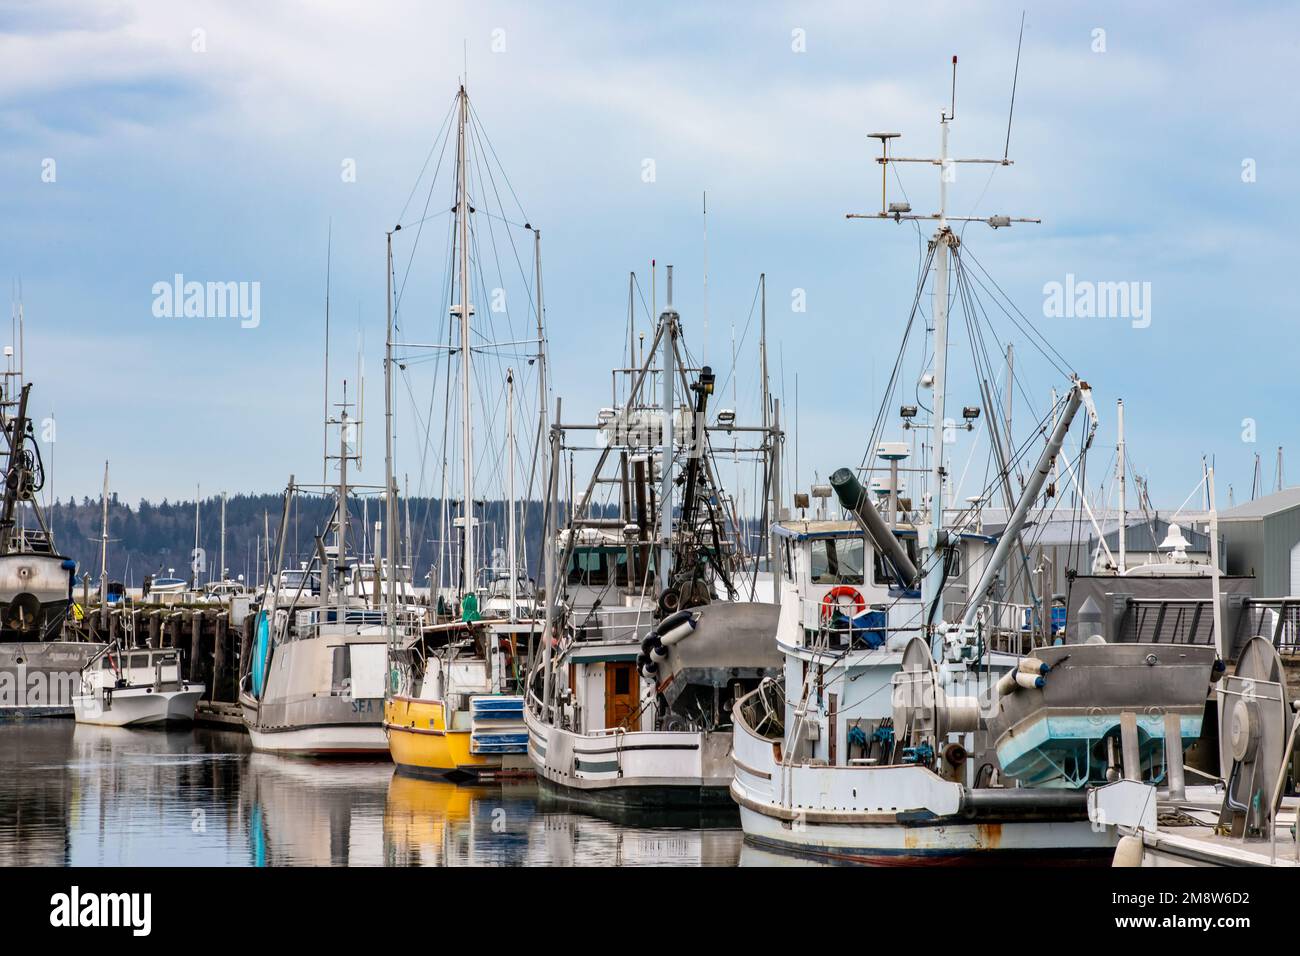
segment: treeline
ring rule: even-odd
[[[168,575],[189,579],[196,538],[196,512],[194,500],[153,503],[143,499],[133,508],[113,494],[109,499],[107,565],[109,579],[138,587],[146,575]],[[225,568],[229,577],[255,582],[265,573],[265,529],[270,526],[272,563],[285,500],[281,494],[240,494],[227,497],[225,521]],[[405,554],[408,529],[417,586],[424,584],[439,548],[445,556],[450,538],[455,554],[459,555],[458,503],[450,503],[445,532],[441,500],[432,498],[413,498],[400,504],[399,554]],[[78,575],[89,573],[97,582],[100,572],[102,501],[87,497],[56,502],[45,510],[59,550],[78,561]],[[331,519],[333,498],[298,495],[289,512],[284,544],[285,564],[292,567],[311,558],[315,535],[324,533]],[[211,496],[199,502],[197,521],[201,583],[221,579],[221,499]],[[350,504],[349,551],[373,555],[376,547],[383,551],[383,538],[376,536],[374,523],[383,521],[383,503],[375,499],[363,504],[355,500]],[[493,500],[475,509],[479,523],[478,545],[490,565],[495,550],[504,567],[507,536],[507,504]],[[530,577],[538,574],[543,517],[540,502],[519,506],[517,531]],[[598,514],[617,515],[616,509],[592,508]]]

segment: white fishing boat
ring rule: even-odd
[[[546,594],[559,596],[548,608],[547,633],[561,633],[558,648],[545,642],[540,674],[534,678],[526,714],[530,758],[548,795],[610,816],[734,810],[728,794],[732,774],[731,732],[735,701],[781,669],[774,637],[778,607],[751,599],[754,557],[739,546],[734,502],[720,490],[718,456],[709,439],[730,432],[759,436],[762,447],[740,451],[760,455],[766,476],[777,475],[778,427],[739,428],[730,411],[722,424],[710,420],[708,405],[716,379],[709,366],[688,366],[679,317],[673,308],[670,266],[667,306],[645,359],[632,373],[625,403],[601,415],[603,449],[587,489],[564,534],[547,533],[559,555],[548,551]],[[593,493],[602,486],[618,488],[618,518],[598,517],[589,510]],[[579,432],[572,444],[584,445],[584,429],[558,426],[552,432],[551,460],[555,468],[564,456],[566,427]],[[643,385],[657,377],[664,390],[659,407],[643,398]],[[604,476],[606,463],[617,463],[617,478]],[[680,386],[690,402],[679,406],[674,393]],[[648,512],[658,490],[658,515]],[[649,467],[659,461],[657,481]]]
[[[338,453],[328,457],[339,464],[338,484],[308,489],[334,496],[334,508],[327,531],[316,539],[316,555],[309,565],[273,575],[256,618],[251,651],[241,679],[239,700],[253,747],[259,751],[310,757],[343,756],[387,758],[388,747],[383,728],[383,702],[388,678],[387,657],[389,634],[387,611],[373,596],[368,599],[360,591],[358,562],[349,547],[350,501],[355,494],[377,489],[349,482],[348,465],[360,461],[357,422],[351,419],[345,394],[340,415],[328,423],[338,428]],[[285,499],[278,535],[279,563],[283,561],[293,495],[305,489],[291,481]],[[423,608],[403,606],[402,632],[421,626]]]
[[[197,705],[205,691],[204,685],[191,683],[182,679],[180,653],[176,648],[140,648],[124,649],[116,641],[102,650],[82,671],[80,692],[73,700],[76,722],[101,726],[132,727],[154,726],[193,721]]]
[[[1012,317],[1010,300],[980,301],[996,283],[972,276],[962,231],[971,222],[998,228],[1035,220],[1005,216],[949,215],[947,189],[956,163],[1009,164],[1008,159],[957,160],[947,152],[951,105],[940,114],[940,156],[921,159],[893,155],[895,133],[880,133],[882,184],[880,212],[852,218],[935,223],[913,300],[912,315],[884,401],[900,393],[899,378],[920,304],[929,285],[934,335],[921,338],[916,396],[898,410],[899,441],[885,441],[886,410],[877,419],[869,445],[882,461],[834,473],[829,484],[856,527],[780,525],[792,561],[780,588],[779,646],[786,660],[784,684],[766,682],[736,705],[734,796],[748,842],[766,849],[840,860],[891,863],[949,862],[991,857],[1107,859],[1113,851],[1116,835],[1092,824],[1087,809],[1088,790],[1120,774],[1153,781],[1199,735],[1207,690],[1217,671],[1214,646],[1060,645],[1062,637],[1041,624],[1050,595],[1021,606],[1006,603],[1012,574],[1031,574],[1022,539],[1041,498],[1058,494],[1048,478],[1080,468],[1065,453],[1066,437],[1081,408],[1088,423],[1077,443],[1080,459],[1091,447],[1098,423],[1089,385],[1039,341],[1038,349],[1068,382],[1026,442],[1015,444],[984,341],[1002,341],[989,316],[994,307]],[[929,163],[941,170],[938,213],[915,215],[907,202],[888,203],[885,188],[891,165]],[[987,430],[990,482],[962,508],[955,506],[957,437],[978,423]],[[971,370],[949,375],[949,310],[958,310],[970,335]],[[996,535],[978,535],[978,505],[996,494],[1006,501],[1009,519]],[[961,424],[947,416],[947,391],[964,386],[979,395],[979,403],[963,407]],[[1158,708],[1161,718],[1132,719],[1142,707]],[[920,441],[921,468],[904,468]],[[1011,388],[1009,359],[1002,384]]]

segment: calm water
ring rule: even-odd
[[[628,826],[556,807],[541,799],[534,783],[471,787],[398,777],[390,764],[378,762],[314,762],[253,753],[245,734],[200,728],[171,732],[90,727],[66,719],[0,722],[0,865],[154,865],[253,866],[276,865],[728,865],[763,861],[743,845],[739,829],[686,829],[663,826]]]

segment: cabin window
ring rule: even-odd
[[[581,548],[574,551],[570,557],[567,572],[567,580],[569,584],[592,586],[602,586],[612,583],[618,586],[627,586],[628,581],[627,566],[627,550],[623,548]]]
[[[628,668],[618,668],[614,670],[614,693],[620,695],[625,695],[630,693],[630,678],[631,670]]]
[[[348,646],[333,646],[332,654],[331,696],[345,696],[350,693],[351,681],[351,659]]]
[[[897,580],[884,556],[878,552],[874,552],[874,583],[880,585],[897,585]],[[916,538],[898,538],[899,543],[903,546],[914,567],[919,566],[917,542]]]
[[[782,539],[782,546],[784,549],[784,566],[783,568],[786,579],[793,582],[795,579],[794,556],[794,552],[789,539]]]
[[[864,585],[864,567],[865,543],[861,538],[814,539],[811,549],[810,576],[812,583],[835,585]]]

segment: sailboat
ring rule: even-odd
[[[474,355],[486,348],[482,329],[474,329],[476,281],[471,274],[471,248],[477,248],[471,214],[480,205],[470,196],[471,142],[481,142],[481,130],[471,127],[471,105],[463,84],[456,94],[456,188],[454,214],[455,294],[449,313],[459,332],[460,422],[463,513],[455,520],[460,539],[459,583],[451,596],[437,588],[437,618],[413,640],[403,640],[394,627],[390,645],[390,678],[384,703],[384,732],[398,773],[414,776],[477,779],[528,775],[522,692],[540,626],[526,611],[529,596],[521,592],[516,534],[514,410],[515,394],[513,369],[505,375],[509,501],[507,554],[509,566],[502,585],[489,590],[482,587],[478,544],[481,521],[476,515]],[[395,360],[392,297],[392,232],[388,233],[389,315],[385,370],[388,431],[387,482],[395,486],[392,452],[392,396]],[[535,296],[540,402],[544,407],[546,390],[539,251],[535,251]],[[534,235],[535,250],[540,246],[540,232],[525,225]],[[397,595],[388,595],[391,620]]]

